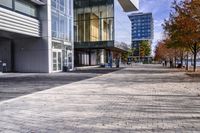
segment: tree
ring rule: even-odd
[[[151,52],[151,47],[148,41],[142,41],[140,44],[140,57],[150,56]]]
[[[175,0],[173,3],[173,7],[174,11],[172,12],[171,12],[169,20],[166,20],[164,25],[163,26],[165,30],[165,32],[171,40],[171,42],[169,46],[173,48],[178,48],[186,51],[190,50],[193,53],[194,57],[194,66],[193,70],[196,71],[196,61],[197,55],[200,50],[200,5],[200,1],[198,0],[185,0],[187,1],[182,1],[178,3]]]
[[[155,52],[155,60],[158,61],[166,60],[166,56],[167,54],[166,55],[167,49],[165,45],[164,45],[163,41],[162,41],[158,42],[158,44],[156,45]]]
[[[128,51],[123,53],[122,56],[122,60],[127,62],[129,57],[133,57],[134,49],[135,48],[131,48],[129,49],[128,50]]]
[[[166,45],[169,45],[167,44],[169,41],[169,39],[164,39],[166,40],[163,40],[157,43],[159,44],[156,45],[155,54],[155,60],[160,61],[164,61],[162,60],[167,61],[172,61],[176,54],[176,53],[175,49],[170,48]]]

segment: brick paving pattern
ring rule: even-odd
[[[19,132],[20,133],[200,133],[200,79],[193,77],[193,78],[186,75],[182,72],[177,72],[176,70],[164,69],[162,67],[155,65],[146,65],[144,66],[135,66],[92,78],[46,90],[41,91],[11,99],[5,100],[0,102],[0,132],[11,133]]]

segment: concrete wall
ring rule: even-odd
[[[0,40],[0,71],[2,71],[2,63],[6,63],[7,65],[7,71],[11,71],[11,41],[7,40]]]
[[[46,50],[45,50],[47,54],[46,59],[48,63],[48,67],[46,71],[48,71],[48,73],[51,73],[53,68],[52,67],[52,42],[51,25],[51,0],[40,0],[46,4],[47,5],[43,6],[40,7],[39,18],[41,25],[41,30],[42,44],[44,45],[46,46],[44,46]]]
[[[42,2],[46,3],[46,5],[39,7],[39,19],[41,27],[40,28],[40,38],[28,37],[27,39],[27,37],[20,39],[18,39],[14,41],[15,47],[15,71],[22,72],[41,72],[48,73],[52,72],[52,61],[51,38],[51,0],[42,0]]]
[[[14,41],[15,49],[15,56],[14,54],[15,60],[15,71],[20,72],[44,72],[48,73],[49,71],[48,53],[48,49],[47,45],[46,40],[40,39],[35,38],[37,39],[30,38],[32,39],[24,39],[16,40]]]

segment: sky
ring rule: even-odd
[[[152,48],[152,53],[153,53],[155,46],[159,40],[161,40],[163,36],[163,32],[162,23],[165,21],[163,20],[169,18],[169,14],[171,9],[171,2],[172,4],[173,0],[139,0],[140,2],[140,7],[139,12],[151,12],[153,13],[154,23],[154,38]]]

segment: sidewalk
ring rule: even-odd
[[[71,72],[54,73],[50,74],[40,73],[3,73],[0,77],[0,102],[4,100],[6,100],[10,99],[29,94],[50,89],[52,88],[61,86],[87,79],[92,78],[118,70],[116,69],[96,68],[91,68],[89,69],[79,70]]]
[[[186,75],[182,72],[178,72],[163,68],[157,65],[143,65],[139,66],[135,66],[92,78],[57,87],[12,99],[0,102],[0,132],[7,132],[54,133],[60,132],[67,133],[146,133],[150,132],[169,133],[175,132],[180,133],[196,133],[200,132],[200,87],[200,79],[193,79]]]

